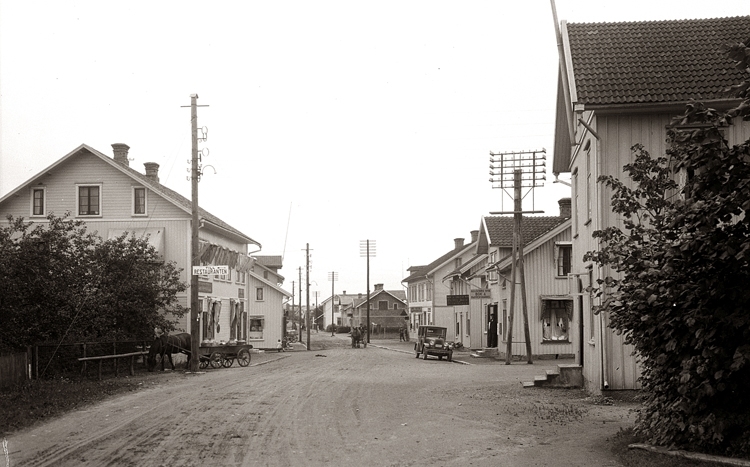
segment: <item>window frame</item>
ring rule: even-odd
[[[247,326],[248,330],[247,339],[248,341],[259,340],[264,340],[265,323],[266,319],[264,315],[248,315],[247,318]],[[260,330],[253,330],[252,327],[256,324],[253,322],[260,322]]]
[[[555,278],[567,278],[568,274],[572,271],[572,242],[568,241],[562,241],[558,242],[555,242]],[[568,251],[568,264],[567,273],[564,269],[564,256],[563,251]],[[561,265],[563,268],[563,272],[561,275]],[[563,261],[563,264],[560,262]]]
[[[541,307],[542,317],[540,321],[542,328],[542,344],[565,344],[571,342],[571,324],[574,317],[570,316],[573,312],[573,301],[567,298],[551,296],[541,297]],[[553,339],[551,334],[554,330],[552,324],[552,318],[549,321],[550,330],[546,334],[544,329],[545,325],[545,309],[549,309],[551,314],[551,310],[565,310],[565,316],[559,316],[555,312],[555,319],[564,319],[563,329],[564,329],[563,339]],[[553,307],[550,305],[545,306],[545,302],[555,302],[558,306]],[[565,303],[569,305],[562,305]]]
[[[46,217],[47,213],[47,194],[46,196],[47,186],[35,186],[30,189],[31,193],[30,198],[31,198],[30,207],[30,217],[34,217],[37,218],[42,217]],[[39,191],[42,192],[42,212],[38,214],[35,212],[36,202],[35,193]]]
[[[103,183],[76,183],[76,218],[99,218],[103,217]],[[98,213],[94,214],[81,214],[81,188],[93,188],[95,187],[98,189]]]
[[[264,302],[265,300],[265,287],[260,286],[260,287],[256,286],[255,289],[255,301],[258,302]]]
[[[146,187],[142,186],[132,186],[131,209],[131,216],[142,217],[148,216],[148,191]],[[137,212],[137,192],[141,190],[143,191],[143,212],[141,213]]]

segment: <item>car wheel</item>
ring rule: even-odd
[[[443,356],[441,355],[439,355],[438,358],[441,362],[443,358]]]

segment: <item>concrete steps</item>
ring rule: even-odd
[[[533,381],[529,382],[522,382],[523,388],[540,387],[563,388],[579,388],[583,386],[582,366],[577,364],[558,364],[556,370],[546,370],[545,375],[535,376]]]

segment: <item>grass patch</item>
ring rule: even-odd
[[[0,391],[0,435],[4,436],[11,433],[51,419],[68,412],[81,409],[116,395],[143,390],[170,381],[169,375],[183,373],[178,370],[174,372],[136,372],[135,376],[124,376],[99,380],[82,378],[78,379],[59,378],[48,380],[34,380]]]
[[[692,460],[687,458],[670,456],[662,454],[650,452],[638,449],[629,449],[628,445],[635,443],[643,443],[644,441],[635,435],[632,428],[619,431],[611,440],[610,439],[612,451],[620,462],[626,467],[681,467],[685,466],[696,467],[716,467],[718,464],[710,462]]]

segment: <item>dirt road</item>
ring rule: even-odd
[[[632,423],[632,404],[596,405],[579,390],[522,389],[520,383],[553,366],[548,364],[464,365],[434,359],[423,361],[410,354],[370,346],[366,349],[341,348],[333,337],[327,349],[286,353],[262,366],[209,370],[198,376],[177,371],[163,374],[171,383],[122,396],[8,437],[8,455],[11,466],[204,466],[300,466],[333,465],[414,466],[431,465],[516,466],[535,465],[618,465],[610,454],[605,440]]]

